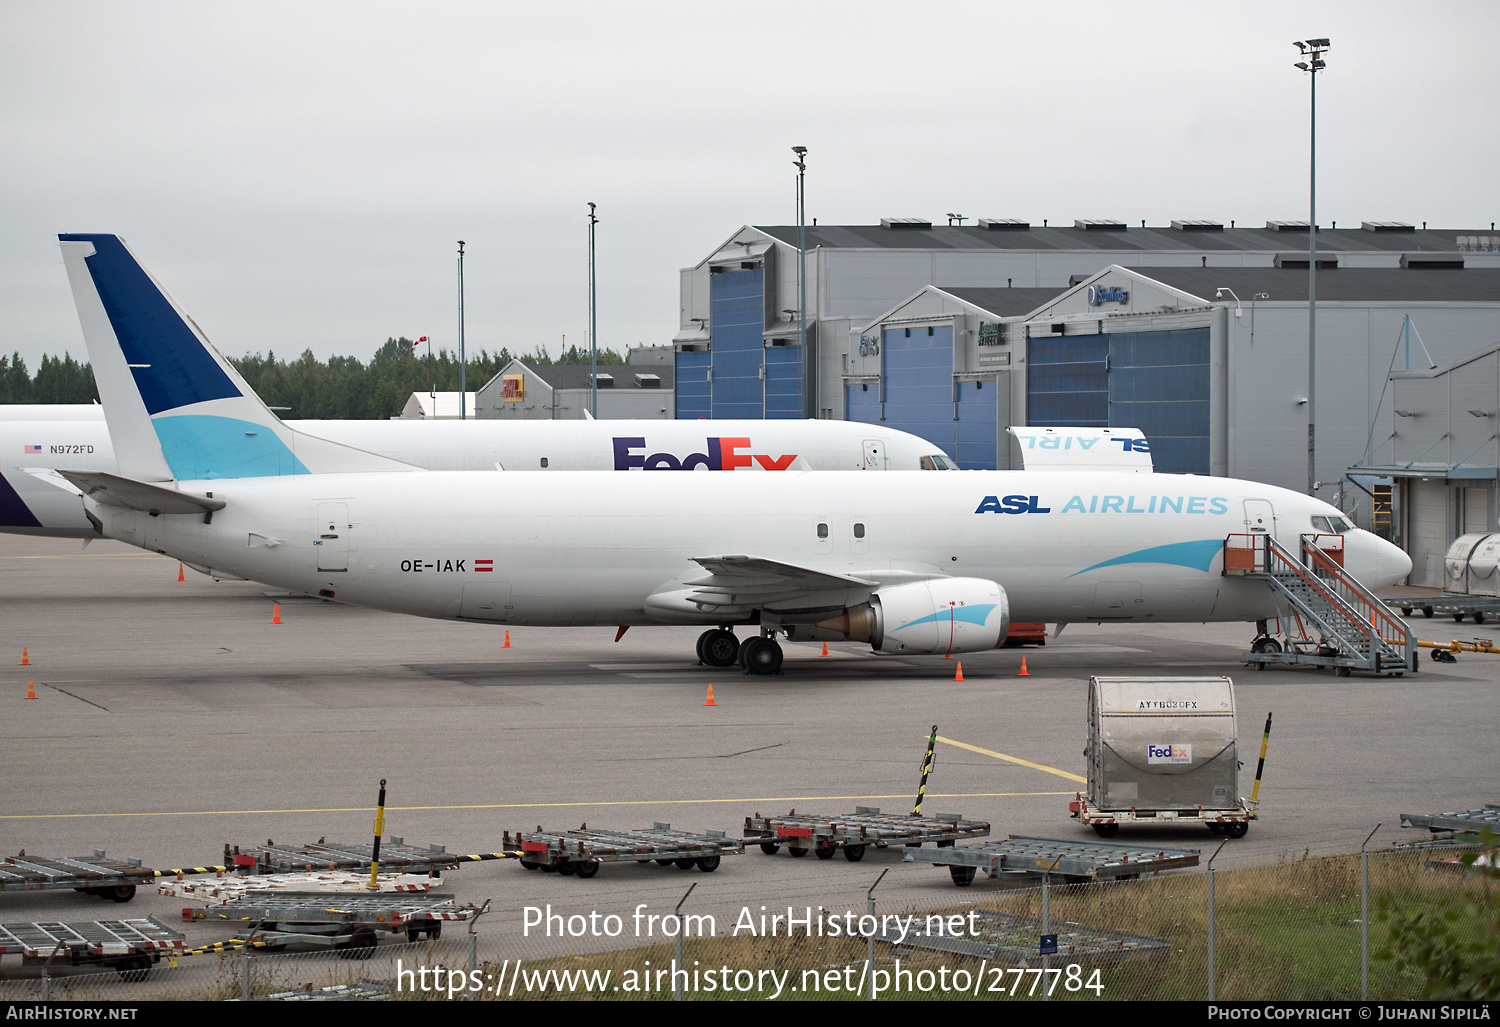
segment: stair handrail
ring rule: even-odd
[[[1368,608],[1370,617],[1377,617],[1392,629],[1390,637],[1376,625],[1372,625],[1383,646],[1391,649],[1393,655],[1400,655],[1404,661],[1410,662],[1410,655],[1413,651],[1411,630],[1405,621],[1395,615],[1385,603],[1305,536],[1301,538],[1302,553],[1311,559],[1314,566],[1325,572],[1336,582],[1356,595]],[[1388,639],[1399,637],[1404,651],[1398,653]]]

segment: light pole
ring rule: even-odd
[[[1316,244],[1316,75],[1327,67],[1322,57],[1331,46],[1328,38],[1318,38],[1294,42],[1305,59],[1293,65],[1308,75],[1311,89],[1310,124],[1310,205],[1309,228],[1309,348],[1308,417],[1308,460],[1307,479],[1309,495],[1314,495],[1316,490],[1315,458],[1316,384],[1315,380],[1316,358],[1316,273],[1317,269]]]
[[[797,156],[794,164],[798,170],[796,193],[796,204],[798,259],[797,267],[799,296],[798,317],[799,344],[803,347],[801,355],[805,369],[812,367],[808,352],[806,288],[805,196],[804,190],[807,146],[795,146],[791,149]],[[805,371],[803,405],[805,414],[807,405],[806,391],[811,385],[811,376]]]
[[[458,240],[458,303],[459,325],[458,338],[460,354],[460,399],[461,419],[466,419],[466,364],[464,340],[464,329],[465,325],[464,308],[463,267],[465,241]]]
[[[591,371],[589,396],[590,400],[590,416],[597,419],[597,346],[596,342],[597,328],[596,302],[595,241],[595,226],[598,222],[595,212],[596,204],[589,201],[588,232],[589,346]]]

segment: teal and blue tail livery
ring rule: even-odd
[[[145,481],[220,479],[345,471],[416,470],[408,464],[297,433],[281,423],[116,235],[102,234],[62,234],[59,239],[122,475]]]

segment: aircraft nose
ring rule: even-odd
[[[1369,535],[1376,548],[1376,588],[1382,588],[1398,584],[1410,574],[1413,565],[1410,556],[1393,543],[1373,535]]]

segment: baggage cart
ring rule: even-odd
[[[785,816],[762,817],[759,813],[745,818],[745,845],[759,845],[764,854],[775,855],[783,845],[793,857],[803,857],[811,850],[821,859],[828,859],[841,849],[847,861],[861,860],[867,847],[920,846],[929,842],[945,848],[962,839],[985,837],[991,832],[989,822],[966,820],[958,813],[916,814],[911,815],[884,813],[877,807],[855,806],[855,812],[838,816],[799,814],[793,809]]]
[[[319,870],[340,871],[369,870],[374,856],[374,843],[326,843],[321,837],[318,842],[298,846],[277,844],[271,839],[263,846],[246,847],[225,845],[225,863],[243,872],[262,874],[304,872]],[[512,853],[490,853],[463,855],[448,853],[442,845],[431,845],[426,848],[406,845],[403,837],[391,836],[380,843],[379,860],[382,870],[399,870],[405,873],[427,873],[455,869],[462,863],[483,860],[513,858]]]
[[[1013,835],[1006,839],[982,842],[976,845],[932,850],[915,847],[905,849],[906,859],[946,866],[955,885],[968,886],[981,868],[991,878],[1006,877],[1013,881],[1025,883],[1041,880],[1044,874],[1071,882],[1129,880],[1144,874],[1198,865],[1200,850],[1038,838]]]
[[[443,886],[442,877],[410,874],[380,874],[375,889],[369,888],[369,874],[338,871],[240,877],[233,876],[202,879],[177,879],[157,883],[158,894],[186,899],[208,905],[223,905],[243,898],[248,895],[290,891],[307,893],[316,892],[365,894],[392,893],[424,893]]]
[[[624,862],[676,865],[679,869],[712,872],[718,868],[723,856],[744,853],[744,844],[722,832],[710,830],[701,835],[672,830],[669,823],[656,822],[651,829],[617,831],[589,829],[586,823],[576,831],[546,832],[538,825],[536,832],[503,833],[505,850],[518,850],[521,864],[525,869],[593,878],[603,863]]]
[[[244,926],[239,936],[249,942],[276,952],[293,943],[335,948],[343,958],[361,959],[370,958],[380,933],[404,934],[408,941],[415,941],[424,934],[431,939],[439,938],[444,921],[466,921],[484,912],[484,907],[457,903],[450,893],[359,895],[285,892],[247,895],[219,907],[203,910],[183,910],[195,920],[236,922]]]
[[[48,922],[0,924],[0,954],[20,954],[23,967],[99,965],[115,969],[121,976],[132,981],[143,980],[163,952],[172,954],[185,948],[185,937],[152,917],[73,923]]]
[[[92,857],[52,857],[28,856],[23,849],[18,856],[0,858],[0,891],[48,890],[69,888],[79,892],[122,903],[130,901],[134,897],[137,886],[152,883],[156,873],[136,859],[123,861],[107,858],[104,850],[96,849]]]

